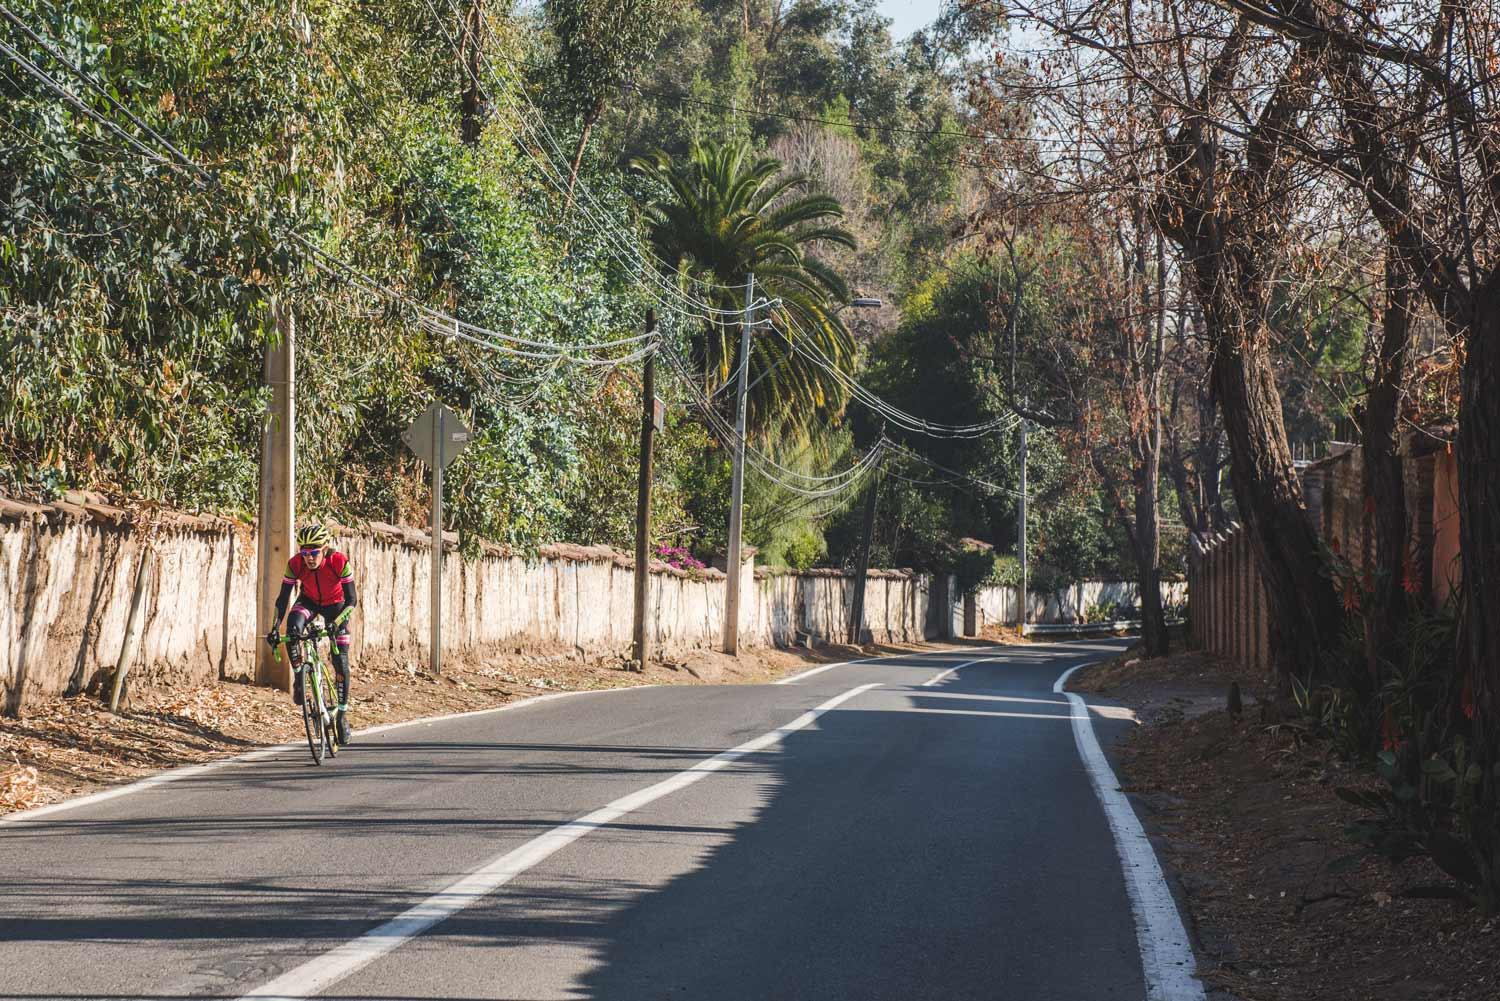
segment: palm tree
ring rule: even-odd
[[[742,310],[745,275],[754,273],[758,296],[780,301],[770,313],[771,329],[756,331],[751,337],[750,379],[757,380],[748,403],[748,426],[753,432],[804,431],[818,421],[840,414],[846,401],[846,391],[829,373],[790,348],[798,337],[842,370],[853,370],[854,346],[849,332],[836,315],[836,304],[849,298],[844,280],[811,253],[819,242],[854,247],[853,237],[834,223],[844,215],[839,201],[825,194],[805,193],[806,176],[785,172],[778,159],[754,156],[745,142],[710,147],[695,143],[685,161],[662,152],[632,161],[634,168],[656,183],[658,197],[643,206],[655,252],[680,280],[703,279],[714,292],[704,297],[723,310]],[[711,393],[731,378],[738,360],[740,333],[739,321],[733,316],[711,318],[695,331],[687,349]]]

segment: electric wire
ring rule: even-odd
[[[1019,416],[1008,414],[988,421],[965,425],[957,425],[928,421],[893,405],[864,386],[816,347],[802,325],[790,313],[782,313],[784,317],[799,336],[786,338],[794,353],[800,353],[814,364],[828,373],[855,399],[900,429],[934,438],[950,438],[971,439],[1012,430],[1019,421]]]
[[[514,357],[549,363],[548,374],[564,361],[587,367],[612,368],[643,359],[663,345],[657,333],[579,344],[567,344],[521,337],[473,324],[414,301],[294,231],[286,235],[310,253],[313,264],[326,273],[378,295],[414,313],[420,326],[439,336],[453,338]],[[772,484],[811,500],[831,498],[860,484],[892,448],[941,472],[999,491],[1014,492],[942,467],[882,437],[857,463],[840,472],[820,477],[788,468],[751,446],[715,409],[711,399],[703,395],[686,364],[670,350],[661,352],[696,397],[692,402],[719,435],[742,450],[747,466]],[[17,26],[53,57],[172,154],[168,158],[90,107],[77,95],[2,39],[0,50],[21,68],[85,116],[106,128],[151,160],[171,167],[184,167],[211,184],[217,181],[210,172],[124,107],[93,76],[71,62],[0,4],[0,14]],[[806,333],[790,314],[787,318],[802,337],[788,339],[790,347],[829,373],[857,399],[903,429],[940,437],[975,437],[1014,424],[1014,417],[970,425],[950,425],[927,421],[891,405],[859,383],[808,342]],[[624,347],[635,348],[622,357],[591,358],[578,355]],[[635,263],[659,279],[662,275],[637,256]],[[723,310],[712,307],[717,315],[744,315],[744,310]],[[524,117],[518,119],[535,135]],[[764,297],[751,307],[764,307]],[[700,314],[688,313],[695,318],[708,319]]]
[[[313,255],[313,263],[329,275],[363,286],[416,313],[421,323],[430,331],[444,337],[453,336],[515,356],[542,359],[565,356],[579,364],[618,364],[616,360],[582,359],[575,355],[651,340],[654,334],[594,343],[570,344],[532,340],[470,323],[410,299],[394,289],[362,272],[357,266],[317,246],[301,234],[288,229],[286,237]],[[0,38],[0,51],[78,111],[109,129],[152,160],[168,166],[182,166],[212,185],[218,183],[213,174],[177,147],[166,142],[172,157],[167,157],[86,104],[77,94]],[[86,71],[39,39],[39,43],[75,76],[96,90],[107,93],[107,88]],[[148,134],[157,135],[147,124],[111,98],[130,120]],[[13,12],[0,3],[0,14],[14,20]]]
[[[661,263],[653,257],[651,262],[644,260],[638,246],[634,246],[608,218],[595,213],[598,208],[586,183],[574,183],[574,203],[594,226],[597,234],[614,246],[606,249],[621,265],[649,279],[659,292],[678,298],[682,305],[657,300],[664,309],[698,318],[738,315],[743,311],[736,309],[724,309],[688,295],[662,273]],[[533,153],[517,130],[501,119],[523,150],[538,166],[545,180],[564,195],[568,188],[561,179],[561,171],[548,156],[541,140],[543,134],[560,162],[567,163],[566,158],[536,106],[522,93],[521,98],[537,119],[536,125],[506,88],[498,88],[495,95],[510,111],[517,125],[528,132],[545,160]],[[440,31],[471,81],[482,90],[490,90],[463,58],[463,51],[457,40],[449,31],[433,0],[424,0]],[[704,282],[693,276],[684,276],[699,286],[727,291],[742,290],[744,286],[727,286]],[[481,62],[499,79],[505,79],[497,70],[488,52],[480,48],[478,55]],[[520,79],[519,73],[504,55],[512,79]],[[457,7],[450,1],[449,14],[454,16]]]
[[[831,498],[857,487],[869,473],[880,465],[890,447],[889,441],[883,437],[854,465],[831,475],[821,476],[804,473],[788,468],[754,447],[719,413],[697,385],[689,366],[673,351],[663,345],[660,354],[692,394],[691,404],[702,414],[712,430],[732,448],[741,450],[746,467],[771,484],[805,498],[814,499]]]

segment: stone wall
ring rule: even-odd
[[[1027,621],[1032,624],[1075,624],[1083,622],[1085,613],[1093,606],[1109,602],[1135,605],[1138,595],[1138,587],[1134,582],[1113,580],[1082,581],[1056,592],[1032,592],[1029,597]],[[993,586],[979,589],[966,603],[964,635],[979,635],[987,625],[1014,625],[1018,618],[1018,588],[1013,586]],[[1170,604],[1180,604],[1188,598],[1186,582],[1164,582],[1160,585],[1163,601]]]
[[[250,525],[163,512],[146,517],[99,504],[29,505],[0,498],[0,676],[0,709],[15,714],[27,698],[87,689],[111,674],[120,656],[138,566],[146,559],[143,611],[132,675],[146,681],[251,677],[257,652],[255,538]],[[472,562],[451,552],[444,569],[444,656],[458,662],[528,647],[561,647],[590,652],[628,652],[632,624],[633,560],[604,547],[552,546],[529,558],[493,546]],[[376,525],[337,534],[357,573],[360,607],[351,624],[354,657],[425,662],[429,630],[430,549],[426,535],[397,527]],[[790,645],[802,634],[837,642],[845,637],[852,579],[835,571],[789,574],[758,572],[745,566],[740,636],[747,645]],[[724,574],[712,569],[691,575],[656,563],[651,577],[652,633],[657,650],[712,647],[720,641],[725,594]],[[903,571],[871,571],[867,586],[865,628],[875,641],[913,641],[946,634],[948,616],[930,608],[930,579]]]

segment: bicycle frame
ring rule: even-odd
[[[331,756],[336,756],[339,746],[334,716],[337,706],[329,697],[330,685],[327,668],[318,646],[318,640],[332,637],[324,626],[310,624],[301,634],[291,633],[281,638],[281,644],[306,643],[310,649],[305,651],[301,663],[294,666],[294,671],[303,677],[304,684],[303,715],[309,746],[316,764],[321,764],[325,751]],[[316,728],[310,713],[316,710]],[[274,656],[280,661],[279,646]]]

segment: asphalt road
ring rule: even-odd
[[[741,1001],[769,999],[1099,1001],[1145,996],[1135,928],[1112,836],[1074,744],[1068,702],[1051,688],[1063,669],[1119,647],[1097,643],[922,655],[841,666],[786,685],[648,688],[589,694],[370,735],[319,769],[302,748],[0,828],[0,999],[241,997],[253,993],[374,999],[566,999]],[[791,723],[797,727],[705,767],[703,762]],[[453,885],[475,871],[511,873],[496,883]],[[1127,725],[1096,717],[1105,742]],[[868,684],[814,719],[802,714]],[[339,969],[329,984],[308,979]]]

